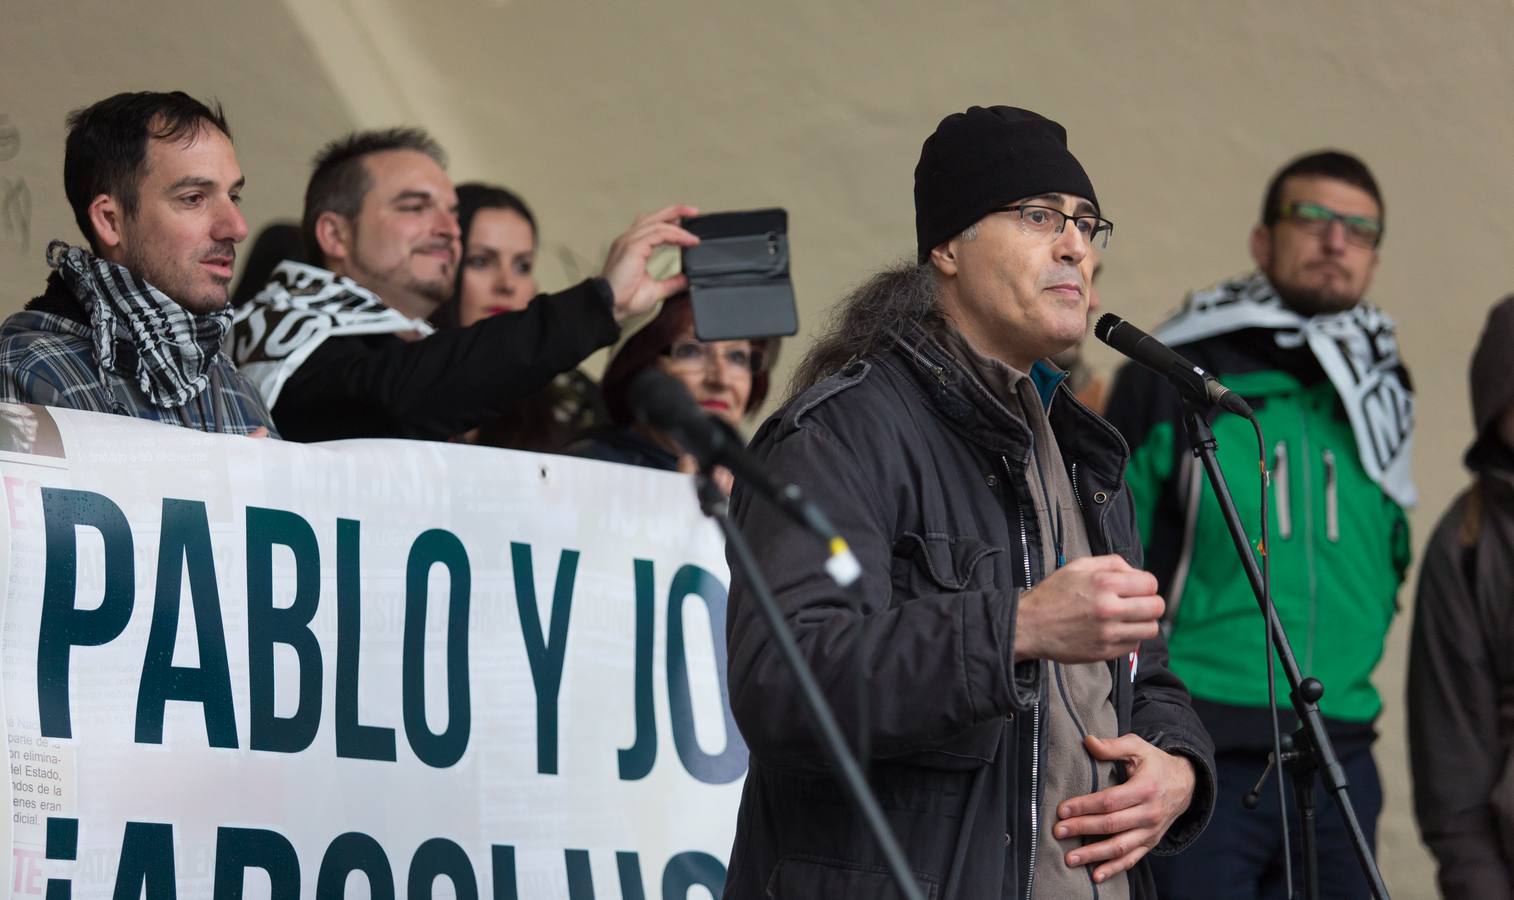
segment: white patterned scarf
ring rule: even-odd
[[[84,249],[54,239],[47,247],[47,261],[86,309],[90,319],[94,353],[101,369],[136,378],[137,384],[152,403],[163,408],[178,408],[209,386],[211,368],[230,325],[231,314],[224,310],[197,316],[118,263],[100,259]]]
[[[274,269],[269,284],[235,314],[232,339],[232,356],[243,374],[254,384],[271,410],[286,382],[320,345],[332,337],[416,332],[424,336],[435,331],[427,321],[410,318],[384,304],[376,295],[344,276],[339,276],[323,268],[286,260]]]
[[[1395,325],[1385,313],[1366,301],[1346,311],[1305,317],[1287,307],[1263,274],[1255,272],[1189,295],[1180,311],[1155,331],[1156,338],[1170,345],[1180,345],[1248,328],[1272,329],[1278,347],[1308,346],[1339,395],[1353,430],[1361,462],[1370,478],[1399,505],[1411,508],[1418,500],[1411,469],[1414,399],[1407,374],[1399,358]]]

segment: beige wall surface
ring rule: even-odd
[[[133,90],[182,90],[203,100],[218,99],[224,106],[246,183],[243,208],[253,228],[274,217],[298,213],[311,158],[322,142],[352,126],[353,115],[330,84],[313,50],[285,8],[278,3],[177,0],[0,0],[0,313],[8,314],[42,291],[47,274],[44,251],[52,238],[83,243],[62,189],[62,155],[66,113],[117,92]]]
[[[788,208],[803,332],[785,351],[780,384],[837,297],[880,265],[913,252],[911,175],[921,142],[942,116],[972,104],[1012,103],[1063,121],[1116,229],[1101,285],[1106,308],[1150,326],[1188,290],[1249,268],[1245,239],[1268,175],[1294,154],[1328,145],[1355,151],[1372,165],[1385,191],[1389,227],[1372,299],[1395,316],[1420,395],[1416,471],[1423,502],[1414,517],[1417,547],[1465,477],[1458,458],[1470,436],[1465,374],[1468,355],[1489,304],[1514,288],[1514,0],[1382,0],[1183,2],[946,3],[660,0],[642,5],[562,0],[319,0],[53,4],[6,0],[0,32],[0,310],[12,310],[41,287],[45,239],[74,233],[59,184],[63,112],[115,89],[173,85],[226,101],[249,182],[247,209],[253,224],[298,212],[306,162],[319,143],[349,126],[426,125],[450,148],[457,179],[485,178],[516,188],[535,206],[542,228],[541,283],[551,290],[595,271],[609,242],[636,213],[679,200],[710,210],[775,205]],[[1402,701],[1409,588],[1378,679],[1387,703],[1379,749],[1388,803],[1379,838],[1383,865],[1395,898],[1432,898],[1432,873],[1410,819]],[[31,190],[30,242],[23,247],[5,191],[20,178]],[[21,131],[20,154],[8,155],[7,128]],[[1092,359],[1107,369],[1114,357],[1097,347]]]

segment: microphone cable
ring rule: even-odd
[[[1258,447],[1260,479],[1260,539],[1259,548],[1262,559],[1262,585],[1264,605],[1264,644],[1274,766],[1276,770],[1284,860],[1284,873],[1290,900],[1294,895],[1294,882],[1292,873],[1291,840],[1286,797],[1278,706],[1276,697],[1273,623],[1276,619],[1270,584],[1269,509],[1268,498],[1271,476],[1263,433],[1255,415],[1248,417],[1254,429]]]

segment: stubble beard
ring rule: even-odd
[[[197,284],[194,270],[199,267],[198,260],[205,258],[213,250],[221,250],[219,246],[197,250],[194,261],[188,263],[188,270],[172,265],[159,265],[165,260],[152,254],[150,248],[129,247],[123,254],[123,266],[193,315],[206,315],[221,311],[227,305],[230,279],[203,272],[214,286],[208,289]],[[234,248],[230,252],[234,259]]]
[[[1305,316],[1326,315],[1342,312],[1353,308],[1359,304],[1362,298],[1360,294],[1350,294],[1326,287],[1316,288],[1291,285],[1280,285],[1274,280],[1273,285],[1279,296],[1289,308]]]
[[[444,275],[431,279],[420,278],[409,268],[410,260],[408,256],[404,261],[383,271],[376,271],[360,264],[354,266],[351,275],[359,284],[375,293],[384,304],[407,314],[413,314],[416,310],[409,309],[414,303],[408,301],[412,298],[431,308],[424,313],[428,315],[452,296],[452,279]]]

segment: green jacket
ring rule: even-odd
[[[1268,501],[1272,597],[1303,673],[1320,678],[1326,686],[1321,713],[1340,723],[1370,723],[1382,706],[1369,677],[1380,658],[1410,555],[1407,515],[1363,470],[1352,429],[1333,387],[1307,347],[1279,349],[1269,330],[1247,329],[1174,348],[1186,358],[1213,373],[1252,404],[1263,431],[1272,479]],[[1127,477],[1136,505],[1148,566],[1158,577],[1166,600],[1171,667],[1186,682],[1195,700],[1257,710],[1268,705],[1264,622],[1206,478],[1189,448],[1176,393],[1162,378],[1131,364],[1119,372],[1106,415],[1133,449]],[[1259,540],[1260,490],[1256,436],[1249,422],[1226,414],[1213,422],[1221,468],[1255,549]],[[1279,667],[1275,670],[1278,699],[1286,710],[1288,686]],[[1214,728],[1220,745],[1251,744],[1249,739],[1231,740]]]

